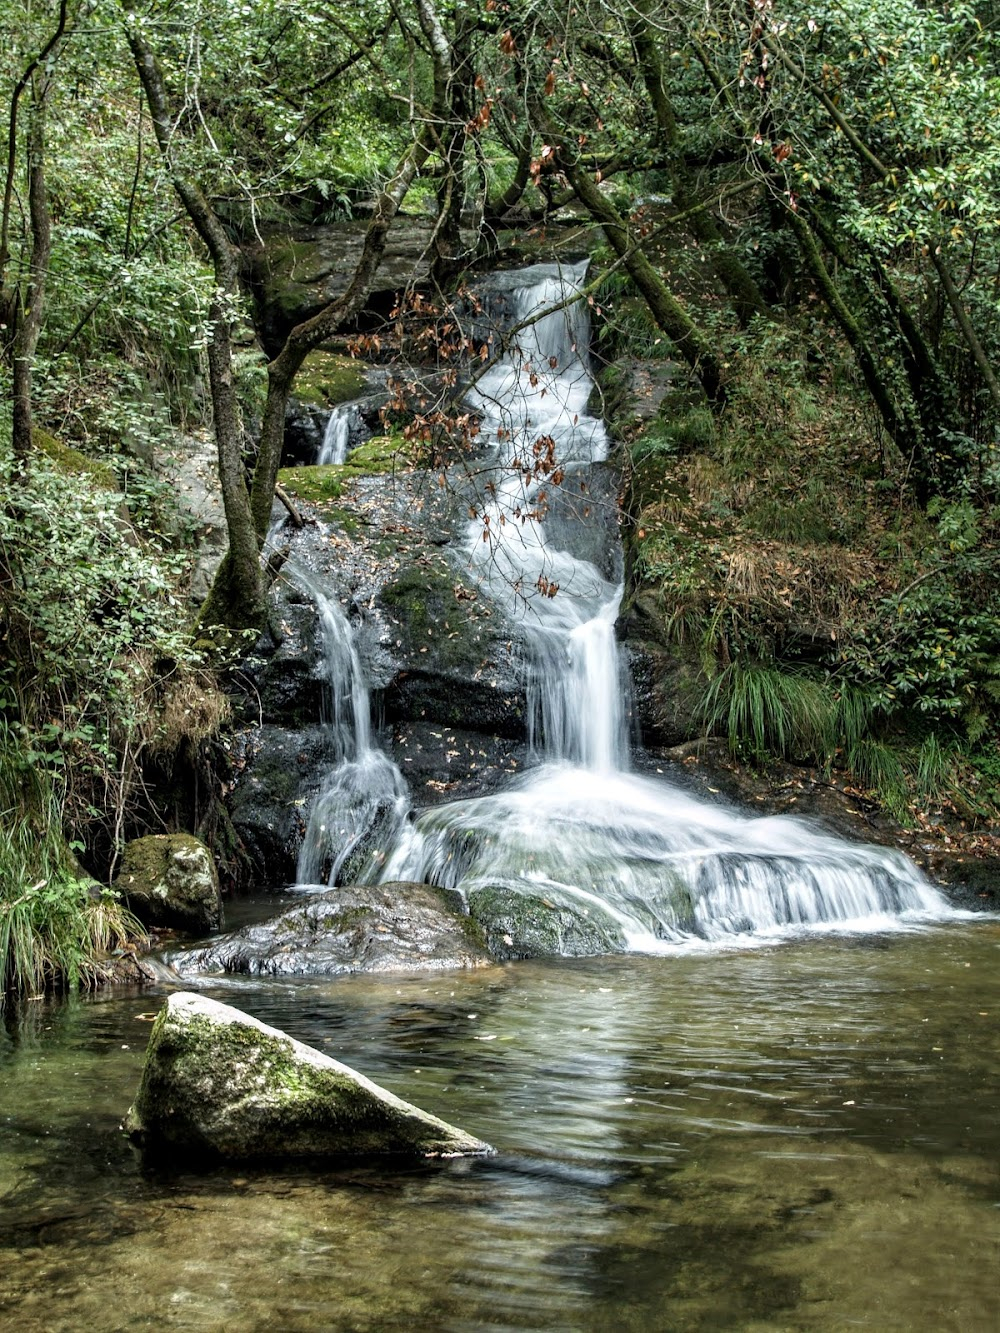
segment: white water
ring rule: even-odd
[[[656,950],[681,944],[761,939],[804,929],[876,929],[949,915],[947,903],[900,852],[845,843],[788,818],[751,819],[694,799],[671,784],[627,773],[625,682],[613,631],[623,591],[594,565],[549,542],[545,523],[530,516],[549,481],[527,475],[539,438],[551,437],[568,488],[583,492],[589,464],[606,458],[608,443],[603,425],[586,412],[593,382],[588,369],[588,307],[582,302],[546,315],[523,331],[469,393],[469,402],[482,416],[482,437],[490,443],[494,483],[467,530],[467,554],[488,592],[518,615],[529,658],[530,740],[539,765],[501,794],[436,808],[402,830],[380,878],[423,880],[471,894],[499,886],[572,907],[598,924],[609,947]],[[564,300],[583,284],[585,264],[570,267],[540,266],[509,276],[509,328]],[[537,593],[539,576],[560,589],[552,599]]]
[[[345,462],[353,430],[357,423],[357,410],[350,406],[335,406],[331,411],[325,428],[324,435],[316,460],[316,465],[326,465],[341,464]]]
[[[314,599],[319,613],[328,687],[328,696],[323,720],[333,752],[333,763],[312,806],[297,866],[297,883],[300,888],[325,887],[337,883],[347,859],[362,847],[363,840],[376,833],[382,845],[390,841],[406,816],[409,804],[405,779],[386,754],[373,743],[369,696],[350,625],[338,603],[326,597],[300,570],[294,575]]]

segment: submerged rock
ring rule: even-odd
[[[455,908],[461,897],[422,884],[390,883],[373,886],[347,886],[314,896],[270,921],[249,926],[202,949],[175,955],[171,961],[182,974],[219,972],[263,974],[307,974],[330,975],[358,972],[418,971],[487,966],[492,963],[481,931],[472,919]]]
[[[490,953],[499,960],[565,956],[593,956],[622,951],[627,946],[621,928],[611,915],[596,907],[587,907],[501,886],[490,886],[469,891],[469,903],[471,918],[482,929]]]
[[[149,836],[135,840],[126,846],[115,887],[123,896],[128,907],[145,926],[179,929],[194,934],[202,934],[219,928],[223,916],[217,871],[209,849],[194,836],[183,833]]]
[[[236,1009],[201,996],[182,992],[171,995],[153,1026],[138,1094],[122,1125],[131,1138],[152,1156],[169,1150],[174,1161],[178,1152],[234,1160],[394,1154],[418,1157],[487,1154],[493,1151],[486,1143],[400,1099],[347,1066]]]

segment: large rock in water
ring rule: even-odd
[[[486,951],[483,933],[473,920],[449,900],[460,896],[417,883],[388,883],[374,886],[349,886],[310,896],[303,905],[292,908],[269,921],[249,926],[200,949],[172,956],[171,963],[183,974],[213,972],[266,974],[306,974],[331,975],[358,972],[418,971],[487,966],[493,961]]]
[[[222,915],[220,892],[217,871],[210,852],[201,841],[188,833],[146,836],[126,845],[115,887],[123,896],[128,907],[145,926],[175,928],[194,934],[203,934],[220,927]]]
[[[201,996],[182,992],[170,996],[153,1027],[138,1094],[124,1121],[125,1131],[151,1155],[185,1153],[235,1160],[395,1154],[416,1157],[492,1154],[490,1145],[400,1099],[347,1066],[236,1009]]]

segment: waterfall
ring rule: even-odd
[[[346,865],[351,865],[350,880],[361,879],[370,841],[377,840],[380,846],[391,840],[409,809],[405,779],[386,754],[373,743],[369,695],[350,624],[339,604],[327,596],[306,573],[295,568],[291,574],[315,601],[319,618],[327,688],[322,721],[328,736],[333,761],[311,810],[298,861],[296,878],[299,887],[324,887],[337,883]]]
[[[326,425],[322,442],[316,458],[316,465],[341,464],[345,462],[352,435],[358,424],[357,409],[350,405],[334,406],[331,412]]]
[[[510,889],[602,919],[611,947],[656,950],[686,943],[765,937],[803,928],[882,928],[905,917],[928,918],[947,914],[947,905],[907,858],[893,850],[849,844],[790,818],[754,819],[692,798],[669,783],[628,773],[624,699],[627,684],[614,633],[623,588],[594,564],[551,539],[543,512],[555,489],[586,495],[589,466],[606,458],[609,443],[603,424],[587,411],[593,383],[589,367],[587,305],[571,299],[582,287],[587,264],[562,267],[546,265],[494,277],[504,294],[505,324],[509,345],[469,391],[468,403],[480,415],[492,483],[474,505],[465,540],[466,556],[487,592],[517,617],[528,661],[529,737],[536,766],[501,793],[432,809],[401,831],[380,878],[421,880],[459,890],[470,900],[481,890]]]
[[[586,484],[587,467],[606,458],[609,444],[604,424],[586,411],[594,385],[589,366],[589,321],[586,304],[574,300],[585,275],[586,262],[564,268],[545,265],[513,277],[507,316],[512,328],[525,325],[508,350],[471,389],[468,402],[481,416],[481,437],[489,442],[496,481],[480,514],[470,522],[467,534],[468,555],[495,599],[510,602],[513,589],[528,657],[529,738],[534,757],[562,760],[609,772],[627,765],[627,740],[624,704],[625,686],[613,633],[624,587],[607,580],[595,565],[551,544],[544,512],[556,488],[551,477],[563,474],[558,486],[574,492]],[[536,462],[550,452],[553,469],[540,473]]]

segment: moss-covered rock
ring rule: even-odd
[[[575,904],[504,886],[489,886],[471,890],[469,894],[470,917],[482,930],[490,953],[499,960],[563,956],[590,956],[623,951],[627,945],[620,927],[611,915],[594,906]]]
[[[308,354],[293,381],[291,394],[301,402],[321,407],[332,407],[359,397],[365,390],[365,376],[358,362],[349,357],[322,350],[318,350]]]
[[[171,995],[153,1027],[138,1094],[123,1123],[127,1134],[151,1155],[169,1154],[173,1164],[185,1155],[236,1160],[391,1154],[413,1157],[474,1155],[493,1152],[486,1143],[398,1098],[354,1070],[231,1007],[195,994],[178,993]]]
[[[195,837],[184,833],[149,836],[135,840],[126,846],[115,887],[123,896],[127,905],[145,926],[179,929],[194,934],[202,934],[218,928],[221,923],[222,912],[217,870],[208,848]]]
[[[106,463],[91,458],[37,426],[32,428],[32,445],[49,458],[62,473],[82,476],[99,488],[113,491],[118,489],[114,470]]]
[[[279,470],[278,482],[292,495],[298,499],[324,507],[340,499],[347,484],[359,477],[390,474],[410,468],[414,461],[414,448],[398,434],[374,436],[351,451],[344,463],[290,467]]]
[[[422,884],[388,883],[374,886],[346,886],[313,896],[269,921],[252,925],[221,939],[206,948],[175,955],[171,961],[182,974],[221,972],[263,975],[334,975],[359,972],[426,971],[487,966],[491,961],[481,929],[463,911],[460,896]]]

